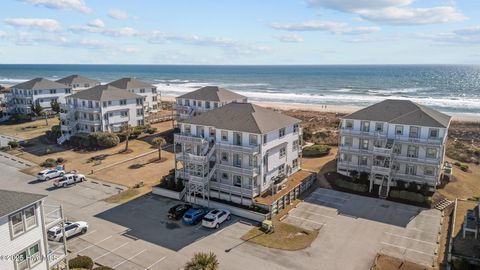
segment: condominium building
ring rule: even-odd
[[[99,85],[88,89],[84,90],[66,97],[66,103],[61,105],[60,118],[62,135],[57,142],[61,144],[71,136],[78,133],[107,132],[119,132],[127,124],[131,126],[144,125],[143,97],[142,96],[117,88],[111,85]]]
[[[230,103],[235,102],[243,103],[247,102],[247,97],[241,95],[229,90],[215,86],[207,86],[196,90],[180,96],[176,98],[175,108],[177,112],[177,120],[187,119],[200,113],[215,109]]]
[[[73,93],[77,93],[79,91],[87,89],[101,84],[100,81],[99,81],[92,79],[79,75],[74,74],[60,79],[55,82],[57,82],[65,85],[71,88]]]
[[[406,100],[386,100],[345,116],[341,121],[337,169],[339,173],[350,176],[352,171],[359,173],[368,173],[370,180],[370,191],[375,185],[379,185],[379,196],[384,198],[388,196],[391,187],[397,186],[400,181],[406,183],[427,184],[432,192],[440,182],[444,160],[446,138],[451,117],[428,107]]]
[[[270,189],[272,194],[284,187],[289,177],[300,169],[300,155],[301,151],[300,142],[301,131],[299,126],[300,120],[250,103],[234,103],[224,104],[218,108],[179,122],[180,133],[174,135],[175,159],[176,178],[184,181],[186,188],[187,200],[193,201],[197,198],[209,199],[213,198],[245,205],[254,205],[254,198]]]
[[[30,193],[0,190],[0,257],[0,269],[5,270],[14,270],[25,269],[44,270],[51,269],[56,266],[65,266],[67,250],[65,238],[60,242],[52,242],[47,239],[47,231],[55,226],[64,230],[64,220],[61,206],[51,205],[44,204],[45,195],[34,194]]]
[[[157,87],[147,83],[141,81],[134,78],[121,78],[121,79],[108,83],[117,88],[122,89],[127,91],[141,96],[144,98],[143,103],[145,116],[147,116],[151,113],[157,112],[161,110],[160,92],[157,91]]]
[[[18,114],[32,114],[31,110],[32,104],[39,104],[44,108],[46,112],[50,111],[52,101],[55,100],[59,103],[65,103],[65,96],[71,94],[71,88],[63,84],[42,78],[36,78],[31,80],[12,86],[9,93],[6,95],[7,101],[7,112],[9,115]]]

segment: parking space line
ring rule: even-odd
[[[213,235],[217,236],[218,235],[226,229],[227,228],[224,228],[218,231]]]
[[[321,200],[316,198],[312,198],[312,200],[318,202],[326,204],[331,204],[336,205],[343,206],[344,203],[329,202],[327,201]],[[308,202],[308,198],[306,201]]]
[[[112,267],[114,269],[126,262],[129,261],[135,257],[146,251],[148,249],[145,249],[141,251],[125,260],[116,265]]]
[[[289,217],[293,217],[291,218],[302,220],[313,223],[318,224],[323,226],[326,224],[324,223],[323,223],[315,221],[301,217],[289,214],[287,217],[287,218]]]
[[[113,249],[102,255],[98,257],[93,259],[95,261],[103,257],[108,254],[112,253],[117,250],[126,245],[130,243],[127,243],[129,242],[125,243]]]
[[[112,235],[111,235],[107,237],[102,240],[90,245],[85,248],[74,253],[72,254],[77,254],[83,251],[99,244],[102,242],[107,240],[111,238],[112,237],[114,236]]]
[[[436,246],[437,245],[435,241],[435,243],[427,241],[421,240],[414,238],[409,237],[396,234],[387,232],[384,234],[393,235],[391,236],[402,238],[411,240],[416,241],[427,244],[434,246]]]
[[[148,270],[149,269],[156,264],[164,260],[166,257],[162,257],[162,258],[158,260],[152,264],[148,267],[145,269]]]
[[[322,216],[328,218],[334,218],[334,217],[326,215],[321,214],[306,210],[300,210],[306,213],[312,214],[313,215]]]
[[[405,247],[392,244],[386,242],[382,242],[382,244],[394,247],[403,249],[408,251],[412,251],[418,253],[430,256],[434,256],[434,254],[424,252],[413,249],[412,249]]]

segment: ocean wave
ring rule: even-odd
[[[5,78],[0,78],[0,83],[11,84],[21,83],[29,80],[27,79],[21,79]]]
[[[185,83],[194,82],[194,80],[189,80],[173,79],[154,79],[155,82],[164,83],[168,83],[181,84]]]

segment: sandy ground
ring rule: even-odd
[[[456,198],[462,199],[466,199],[474,197],[480,197],[480,165],[469,164],[469,171],[465,172],[461,171],[458,167],[454,166],[453,176],[453,180],[448,183],[444,188],[438,189],[438,193],[450,200],[454,200]],[[452,162],[454,160],[446,159]]]

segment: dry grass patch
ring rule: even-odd
[[[109,197],[103,200],[106,202],[111,203],[117,203],[119,204],[127,202],[151,191],[151,187],[141,187],[143,188],[128,189],[110,197]]]
[[[438,193],[443,196],[450,200],[454,200],[456,198],[465,199],[477,197],[480,197],[480,166],[478,165],[470,164],[468,172],[461,171],[458,167],[454,167],[453,175],[453,179],[442,188],[437,190]],[[448,160],[453,163],[455,160]]]
[[[241,239],[247,242],[253,243],[270,248],[293,251],[298,250],[304,249],[311,246],[311,243],[315,240],[318,235],[318,231],[306,230],[299,227],[284,223],[274,221],[275,228],[273,233],[267,234],[261,231],[259,227],[255,227],[245,234]]]
[[[4,134],[6,135],[18,137],[24,139],[30,139],[38,137],[44,135],[47,130],[51,130],[52,126],[59,124],[59,119],[56,117],[48,119],[48,126],[44,119],[18,124],[4,125],[0,125],[0,134]]]
[[[437,268],[431,267],[417,264],[412,262],[404,261],[400,259],[392,257],[386,255],[382,255],[378,254],[375,260],[375,265],[370,269],[375,270],[435,270],[439,268]]]

